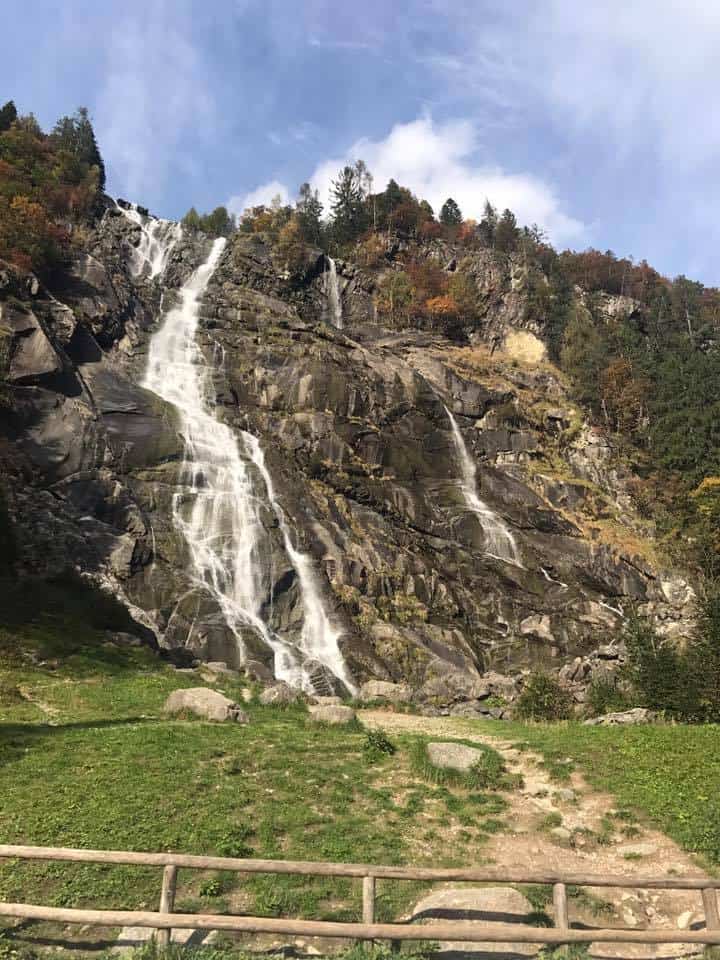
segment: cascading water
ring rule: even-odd
[[[328,268],[324,274],[324,291],[327,299],[330,319],[333,326],[339,329],[343,328],[342,306],[337,275],[336,263],[330,256],[326,257]]]
[[[323,605],[310,560],[293,547],[286,518],[277,499],[259,440],[245,431],[234,432],[211,413],[210,380],[204,358],[196,341],[200,302],[223,251],[226,240],[215,240],[208,257],[179,292],[179,304],[168,312],[162,326],[150,342],[148,366],[144,386],[174,405],[179,411],[186,448],[182,475],[187,490],[174,496],[173,518],[188,544],[195,578],[216,600],[230,628],[239,638],[248,627],[256,631],[274,652],[276,677],[312,692],[311,678],[303,664],[306,658],[321,663],[351,690],[355,691],[338,646],[339,632],[332,626]],[[300,640],[297,646],[280,637],[263,619],[262,612],[271,590],[262,561],[267,552],[267,539],[261,517],[261,503],[266,502],[277,519],[288,557],[296,573],[304,617]],[[251,464],[265,487],[264,497],[258,497]]]
[[[149,278],[154,280],[164,272],[173,248],[182,236],[181,224],[170,221],[143,216],[134,204],[125,207],[115,202],[116,206],[127,219],[141,228],[140,242],[132,251],[132,271],[134,276],[140,276],[147,267]]]
[[[451,411],[444,405],[445,411],[451,426],[453,441],[461,473],[460,485],[468,509],[477,516],[485,537],[485,554],[505,562],[522,566],[520,553],[512,533],[492,509],[478,497],[476,487],[476,466],[468,451],[460,429]]]

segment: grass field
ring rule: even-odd
[[[0,633],[0,833],[1,842],[285,858],[445,865],[482,863],[488,836],[505,828],[503,790],[512,788],[498,755],[489,750],[482,780],[434,778],[423,763],[417,737],[397,737],[395,755],[367,754],[365,732],[358,726],[330,728],[311,723],[304,708],[265,708],[250,702],[251,724],[243,726],[165,719],[160,708],[171,689],[203,683],[196,674],[180,673],[144,649],[107,646],[104,631],[116,613],[98,608],[90,618],[84,601],[73,606],[49,596],[41,608],[25,599],[9,606],[14,615]],[[658,824],[687,849],[702,854],[711,866],[720,864],[720,730],[715,727],[659,726],[623,729],[587,727],[578,724],[532,725],[454,720],[464,731],[496,734],[539,750],[558,781],[577,765],[592,783],[615,794],[619,804]],[[177,904],[181,910],[248,911],[263,915],[358,920],[361,890],[355,881],[181,872]],[[6,863],[0,867],[0,898],[66,906],[153,907],[158,903],[159,870],[94,865]],[[397,917],[419,895],[420,884],[379,884],[378,919]],[[240,683],[218,684],[230,697],[240,698]]]

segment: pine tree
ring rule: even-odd
[[[17,118],[17,111],[13,101],[9,100],[0,109],[0,132],[7,130]]]
[[[199,213],[193,205],[184,216],[181,221],[182,226],[187,229],[193,231],[201,230],[201,219]]]
[[[515,215],[506,207],[494,231],[495,247],[499,250],[509,253],[516,249],[518,241],[519,232]]]
[[[296,203],[296,210],[298,225],[303,239],[308,243],[315,245],[320,245],[322,241],[322,225],[321,220],[323,205],[319,198],[317,190],[312,190],[310,184],[306,182],[300,186],[298,199]]]
[[[98,184],[101,191],[105,189],[106,177],[104,163],[97,144],[93,127],[86,107],[79,107],[74,117],[62,117],[56,123],[51,135],[53,141],[60,150],[64,150],[80,162],[98,168]]]
[[[340,171],[337,179],[332,182],[331,191],[333,221],[332,219],[333,232],[338,243],[347,243],[355,239],[363,230],[365,223],[364,208],[363,203],[365,195],[361,178],[362,174],[357,164],[353,166],[347,165]]]
[[[479,235],[484,244],[492,247],[495,243],[495,234],[498,223],[497,213],[494,207],[490,204],[489,200],[486,199],[483,217],[479,225],[478,230]]]
[[[457,203],[452,198],[448,198],[442,206],[439,219],[442,224],[446,226],[459,226],[463,220],[461,211]]]

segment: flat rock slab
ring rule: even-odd
[[[413,909],[412,922],[422,922],[429,926],[428,939],[432,939],[432,922],[453,921],[470,922],[479,926],[503,928],[504,925],[526,923],[534,911],[532,905],[521,893],[510,887],[463,887],[435,890],[419,901]],[[535,956],[539,951],[539,945],[524,943],[440,941],[439,948],[443,953],[472,954],[484,954],[508,959],[517,956]]]
[[[143,927],[123,927],[113,948],[114,953],[128,953],[150,942],[157,933],[154,929]],[[216,938],[216,931],[207,930],[175,929],[171,931],[171,943],[191,947],[203,946],[212,944]]]
[[[333,725],[341,725],[351,722],[356,718],[356,714],[350,707],[339,705],[311,705],[308,709],[311,721]]]
[[[172,692],[167,699],[163,708],[163,712],[170,714],[190,713],[200,718],[218,722],[229,721],[241,723],[249,723],[249,718],[239,705],[222,694],[212,689],[199,687],[179,689]]]
[[[379,680],[370,680],[363,684],[359,692],[358,698],[365,702],[377,700],[384,700],[393,703],[409,702],[412,698],[412,692],[409,686],[403,683],[396,683]]]
[[[467,771],[483,759],[484,754],[481,750],[461,744],[450,742],[432,742],[427,745],[427,756],[432,765],[439,768],[460,771]]]

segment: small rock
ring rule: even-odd
[[[565,843],[570,841],[572,836],[571,831],[562,826],[558,826],[551,829],[550,834],[556,840]]]
[[[237,704],[217,691],[206,688],[187,688],[173,691],[166,700],[162,712],[169,714],[175,714],[189,712],[201,718],[219,722],[232,721],[239,723],[249,723],[249,717]]]
[[[623,844],[617,847],[617,852],[624,856],[634,856],[638,857],[653,856],[657,851],[657,846],[651,843],[644,843]]]
[[[569,788],[562,788],[556,791],[556,796],[560,801],[567,802],[571,802],[575,801],[576,797],[575,791]]]
[[[308,708],[311,720],[314,722],[323,723],[331,725],[341,725],[352,722],[356,717],[355,712],[349,707],[341,705],[328,704],[322,704],[318,705],[312,705]]]
[[[247,688],[242,688],[240,694],[243,702],[248,703],[252,702],[253,698],[253,693],[251,689]]]
[[[694,912],[691,910],[687,910],[678,916],[677,921],[677,927],[682,930],[687,929],[690,925],[693,918]]]
[[[342,698],[338,696],[323,696],[317,695],[313,697],[313,701],[316,705],[331,706],[337,706],[342,705]]]
[[[483,758],[484,754],[481,750],[460,744],[449,742],[436,742],[427,744],[427,756],[433,766],[443,769],[451,769],[459,771],[468,771]]]
[[[227,663],[222,661],[209,661],[202,664],[202,669],[207,672],[215,675],[231,677],[235,678],[239,676],[239,672],[228,667]]]

